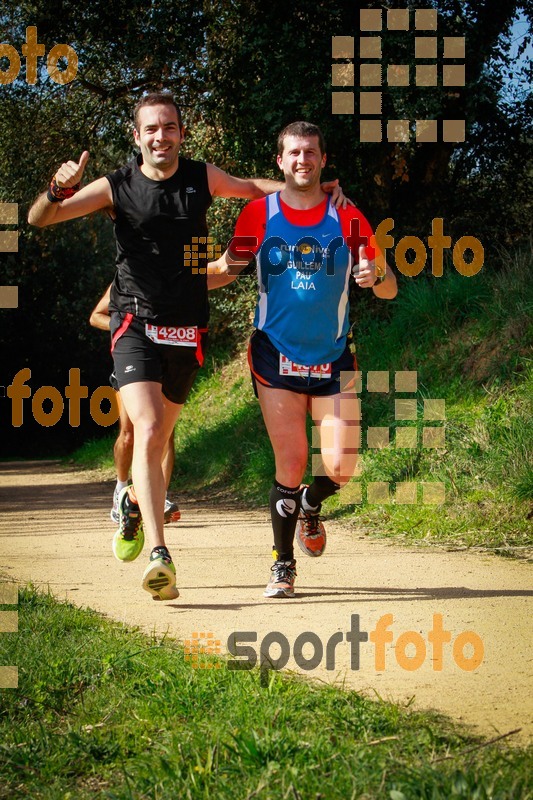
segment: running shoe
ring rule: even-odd
[[[176,571],[170,555],[166,556],[154,550],[150,556],[150,562],[144,572],[142,580],[142,587],[152,595],[152,599],[158,601],[171,600],[179,597],[179,592],[176,586]]]
[[[110,518],[114,523],[118,525],[120,521],[119,506],[119,501],[120,489],[115,485],[113,496],[113,504],[112,508],[110,512]],[[131,481],[128,484],[129,487],[131,485]]]
[[[119,527],[113,538],[113,552],[116,558],[121,561],[134,561],[140,554],[144,545],[144,534],[141,513],[131,486],[124,488],[120,493],[118,501],[119,515]]]
[[[296,539],[301,550],[308,555],[314,557],[319,557],[324,553],[326,546],[326,534],[325,529],[318,512],[313,513],[305,511],[301,507],[297,523],[296,532]]]
[[[165,500],[164,515],[164,523],[167,524],[171,522],[177,522],[181,517],[180,509],[177,503],[166,498]]]
[[[271,576],[263,595],[265,597],[294,597],[294,583],[296,575],[296,561],[281,561],[277,560],[271,568]]]
[[[118,501],[119,503],[119,492],[118,487],[115,487],[113,495],[113,504],[112,508],[110,512],[110,518],[113,523],[119,524],[120,518]]]

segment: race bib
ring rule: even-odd
[[[167,326],[160,326],[146,323],[145,331],[148,338],[155,343],[176,346],[198,347],[199,339],[198,326],[181,327]]]
[[[288,376],[320,378],[331,378],[331,362],[324,364],[307,366],[296,364],[280,353],[280,359],[279,374],[283,376]]]

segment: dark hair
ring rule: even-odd
[[[326,154],[326,145],[324,137],[319,127],[311,123],[303,121],[297,121],[286,126],[281,132],[278,137],[277,143],[278,151],[278,155],[282,156],[284,147],[284,140],[287,136],[308,137],[314,136],[318,137],[319,148],[322,155]]]
[[[176,109],[179,127],[181,129],[183,128],[183,124],[180,110],[173,96],[170,92],[161,92],[157,93],[149,93],[140,98],[140,99],[135,106],[133,114],[135,127],[137,131],[139,131],[138,118],[140,109],[146,106],[163,105],[171,105]]]

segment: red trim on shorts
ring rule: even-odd
[[[355,354],[352,354],[353,366],[354,372],[358,372],[358,367],[357,363],[356,356]],[[352,382],[351,380],[347,387],[344,388],[344,392],[345,391],[352,389],[355,385],[356,381],[355,376]]]
[[[127,313],[124,318],[120,326],[115,333],[112,338],[111,348],[111,352],[113,352],[116,343],[120,337],[120,336],[124,334],[130,325],[134,317],[133,313]]]
[[[196,350],[196,358],[201,368],[204,362],[204,353],[202,347],[202,340],[201,333],[207,333],[208,329],[207,328],[203,329],[198,328],[198,334],[199,332],[198,340],[198,344]]]
[[[251,372],[255,379],[265,386],[272,387],[272,385],[263,378],[254,370],[251,355],[251,339],[248,346],[247,356],[248,360],[249,368]]]

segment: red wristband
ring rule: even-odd
[[[54,177],[51,182],[49,188],[49,193],[54,197],[56,201],[61,201],[69,198],[79,191],[81,187],[79,182],[75,185],[71,187],[60,187]]]

